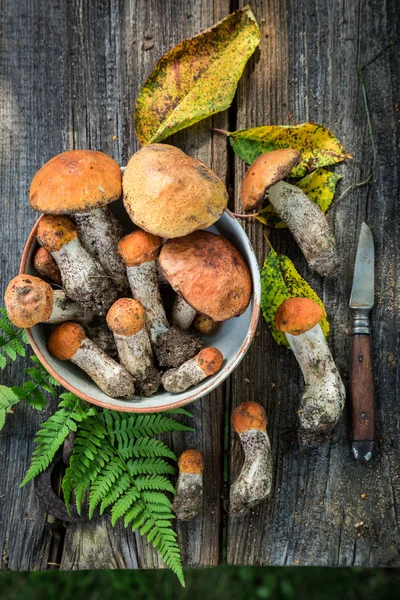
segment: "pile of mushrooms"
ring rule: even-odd
[[[216,222],[226,208],[228,197],[225,185],[207,166],[167,144],[152,144],[137,152],[128,163],[123,178],[116,162],[101,152],[86,150],[73,150],[54,157],[35,174],[30,187],[30,201],[33,208],[44,213],[37,226],[37,241],[40,247],[34,254],[33,265],[38,275],[22,274],[13,279],[6,290],[5,301],[10,319],[16,326],[29,328],[41,322],[49,325],[48,350],[55,358],[72,362],[82,369],[106,395],[119,398],[146,397],[156,393],[162,385],[168,393],[181,393],[219,371],[225,359],[216,347],[203,348],[202,336],[214,333],[218,323],[242,314],[249,304],[252,291],[251,276],[243,257],[226,238],[202,230]],[[122,195],[128,217],[121,224],[108,206]],[[165,309],[163,296],[169,295],[175,295],[170,312]]]

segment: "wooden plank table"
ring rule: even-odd
[[[211,395],[192,405],[197,433],[173,435],[172,443],[176,453],[193,444],[204,452],[206,464],[204,514],[190,523],[177,525],[185,566],[210,566],[219,564],[225,555],[231,564],[274,565],[399,566],[400,446],[399,365],[399,293],[400,219],[396,213],[399,178],[399,71],[398,46],[388,50],[365,73],[378,156],[373,185],[352,191],[328,216],[336,235],[342,262],[342,276],[336,281],[326,281],[311,273],[288,231],[270,231],[270,238],[275,249],[288,255],[324,300],[332,326],[330,344],[344,380],[348,384],[350,348],[348,303],[356,244],[361,221],[366,220],[374,234],[377,258],[376,307],[373,313],[373,334],[377,421],[377,451],[370,465],[357,464],[351,457],[347,434],[347,409],[331,443],[306,453],[298,451],[295,430],[296,410],[302,390],[302,376],[290,351],[275,344],[262,320],[251,349],[230,380]],[[1,239],[1,292],[17,272],[22,248],[37,215],[28,206],[27,194],[31,177],[47,159],[72,147],[104,150],[123,165],[139,147],[134,131],[133,110],[137,92],[159,57],[177,42],[206,28],[242,4],[225,0],[74,0],[1,0],[0,59],[0,141],[2,222]],[[231,109],[174,136],[171,142],[210,165],[226,182],[232,194],[231,206],[240,209],[240,184],[245,167],[231,152],[224,137],[209,131],[210,126],[232,130],[267,124],[288,124],[307,121],[321,123],[331,128],[355,157],[335,169],[345,177],[339,189],[365,178],[373,161],[356,68],[390,41],[400,29],[397,0],[252,0],[262,34],[260,46],[246,68]],[[18,489],[33,451],[33,437],[40,423],[55,409],[57,403],[50,401],[44,415],[21,403],[9,418],[0,438],[0,558],[2,570],[129,568],[161,567],[156,553],[138,536],[120,527],[112,528],[108,518],[68,525],[44,513],[31,485]],[[243,400],[256,400],[266,407],[275,466],[272,498],[241,519],[229,520],[224,510],[230,482],[238,473],[242,459],[240,444],[229,428],[227,416]],[[243,224],[262,263],[267,251],[260,223]],[[22,381],[22,360],[3,371],[2,384],[15,385]]]

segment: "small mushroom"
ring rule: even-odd
[[[279,216],[285,223],[290,230],[305,257],[310,268],[322,276],[331,277],[336,276],[340,265],[336,247],[336,241],[327,221],[326,217],[318,205],[311,201],[301,189],[281,180],[270,189],[268,195],[269,201]]]
[[[204,460],[200,452],[194,449],[190,449],[183,452],[179,458],[178,462],[179,474],[176,486],[176,493],[172,507],[176,515],[178,520],[186,521],[192,519],[197,516],[202,509],[203,503],[203,482]]]
[[[288,176],[294,167],[300,163],[301,159],[301,154],[296,149],[284,148],[268,152],[259,156],[249,168],[244,176],[242,184],[242,205],[245,211],[248,211],[260,208],[264,199],[266,191],[277,182]]]
[[[221,368],[223,360],[223,356],[219,350],[215,348],[205,348],[194,357],[184,363],[177,368],[170,369],[163,374],[161,378],[161,383],[166,391],[174,393],[180,393],[199,383],[206,378],[217,373]]]
[[[111,281],[98,261],[91,256],[83,247],[78,239],[76,227],[68,217],[53,215],[45,215],[39,222],[37,233],[37,238],[40,244],[50,252],[60,269],[64,288],[68,296],[86,308],[91,309],[94,314],[104,315],[117,297],[117,293]]]
[[[270,444],[266,429],[267,423],[267,418],[264,408],[256,402],[245,402],[236,407],[231,418],[232,427],[239,436],[245,457],[243,466],[238,477],[231,487],[229,513],[233,516],[243,516],[253,507],[260,503],[270,495],[272,480],[272,457]]]
[[[275,320],[277,329],[284,332],[291,348],[300,366],[305,382],[305,388],[298,413],[299,421],[299,441],[302,446],[315,446],[328,440],[341,415],[344,406],[345,396],[345,389],[339,373],[319,323],[324,314],[320,306],[309,298],[290,298],[282,303],[278,309]]]
[[[36,271],[43,277],[60,286],[62,286],[61,274],[56,262],[48,251],[44,248],[40,247],[35,253],[33,259],[33,265]]]
[[[223,321],[242,314],[247,308],[251,299],[252,287],[251,275],[245,261],[239,251],[224,237],[207,231],[197,231],[183,237],[169,240],[162,247],[159,258],[159,262],[166,277],[174,290],[181,295],[188,304],[195,310],[210,317],[216,321]]]
[[[30,186],[30,201],[33,209],[49,214],[62,215],[73,215],[77,226],[80,241],[84,247],[102,266],[107,275],[112,279],[117,290],[122,294],[126,294],[129,289],[124,265],[117,251],[117,244],[123,233],[122,227],[107,205],[119,198],[122,192],[121,172],[118,164],[104,153],[91,150],[73,150],[59,154],[46,163],[35,175]]]
[[[187,155],[176,147],[164,143],[147,145],[134,154],[129,161],[123,176],[123,195],[125,208],[133,222],[142,229],[160,237],[171,238],[185,235],[195,230],[207,228],[219,219],[227,206],[228,198],[226,187],[220,178],[205,164]]]
[[[201,347],[201,342],[196,338],[169,325],[161,299],[157,281],[156,259],[161,245],[161,238],[138,229],[123,238],[118,245],[119,251],[126,265],[128,277],[133,297],[144,307],[146,315],[146,324],[155,355],[161,367],[176,367],[195,355]]]
[[[143,396],[150,396],[157,392],[160,384],[160,374],[153,364],[153,353],[148,333],[145,324],[145,311],[141,304],[135,300],[128,298],[121,298],[112,305],[107,314],[107,323],[114,335],[119,357],[121,363],[134,378],[135,382],[136,394]]]
[[[12,279],[7,288],[4,298],[9,318],[14,325],[18,327],[30,328],[39,323],[59,323],[69,320],[87,320],[91,318],[90,312],[67,296],[64,290],[53,290],[51,286],[40,278],[25,274],[21,274]]]
[[[60,360],[69,360],[82,369],[98,386],[107,396],[114,397],[131,398],[134,394],[134,382],[132,377],[125,368],[112,359],[91,340],[87,336],[83,327],[77,323],[71,322],[66,322],[57,326],[50,335],[48,341],[48,348],[51,354]]]
[[[195,318],[193,322],[193,326],[196,331],[202,335],[211,335],[215,333],[218,328],[218,323],[208,316],[198,313]]]

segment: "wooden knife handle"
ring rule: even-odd
[[[350,381],[351,392],[352,432],[352,441],[374,441],[374,400],[373,377],[371,350],[371,342],[370,335],[362,334],[353,334],[351,382]]]

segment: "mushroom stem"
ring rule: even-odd
[[[222,365],[223,357],[220,351],[215,348],[205,348],[198,353],[195,357],[187,361],[177,368],[171,369],[167,371],[162,375],[161,380],[163,386],[166,391],[176,393],[180,393],[185,391],[191,387],[197,384],[207,377],[218,372]]]
[[[107,324],[104,318],[95,317],[92,319],[77,319],[84,328],[89,338],[109,356],[114,360],[118,362],[118,353],[114,337]]]
[[[49,251],[59,266],[64,287],[66,292],[69,297],[92,310],[93,314],[104,315],[110,306],[117,298],[117,293],[100,263],[91,256],[81,244],[77,236],[76,226],[66,217],[62,217],[50,215],[46,215],[39,223],[37,236],[39,243]]]
[[[237,407],[232,415],[232,425],[235,431],[239,436],[245,457],[242,468],[238,477],[232,485],[230,492],[230,500],[229,513],[233,516],[242,516],[270,495],[272,480],[272,459],[270,442],[266,431],[267,419],[265,411],[262,406],[255,402],[244,402]]]
[[[61,323],[67,321],[73,320],[86,321],[90,319],[92,315],[88,310],[67,296],[66,292],[61,289],[59,290],[53,290],[53,309],[50,318],[43,322],[50,323]]]
[[[341,415],[344,406],[345,396],[345,389],[320,325],[318,324],[311,329],[300,335],[285,334],[300,366],[305,382],[305,388],[298,413],[299,417],[299,441],[302,446],[312,446],[323,443],[329,438]]]
[[[185,331],[189,329],[197,313],[197,311],[190,306],[184,299],[183,297],[178,294],[174,302],[172,309],[172,324],[181,330]]]
[[[109,207],[106,207],[94,209],[89,212],[75,213],[74,218],[77,228],[79,238],[83,246],[94,258],[98,260],[107,274],[112,280],[120,295],[126,296],[129,292],[129,286],[127,278],[125,266],[117,250],[117,244],[124,234],[122,226],[113,214]]]
[[[172,507],[178,519],[185,521],[192,519],[198,515],[202,508],[203,502],[203,482],[204,460],[200,452],[190,449],[182,453],[178,461],[179,474],[176,486],[176,493]]]
[[[336,276],[339,268],[339,260],[336,248],[336,242],[325,216],[319,206],[312,202],[301,189],[285,182],[281,181],[271,187],[268,192],[268,199],[281,219],[285,222],[299,246],[305,257],[310,268],[323,276]]]
[[[150,340],[145,325],[145,312],[140,303],[135,300],[127,298],[121,298],[114,303],[107,314],[107,322],[113,334],[121,363],[134,378],[137,394],[148,397],[157,392],[160,384],[160,375],[153,363],[153,354]]]
[[[72,322],[66,322],[53,329],[48,340],[48,346],[50,353],[60,360],[69,360],[85,371],[104,393],[111,397],[120,397],[131,398],[134,394],[134,385],[133,378],[123,367],[113,360],[92,341],[87,336],[82,326]]]

